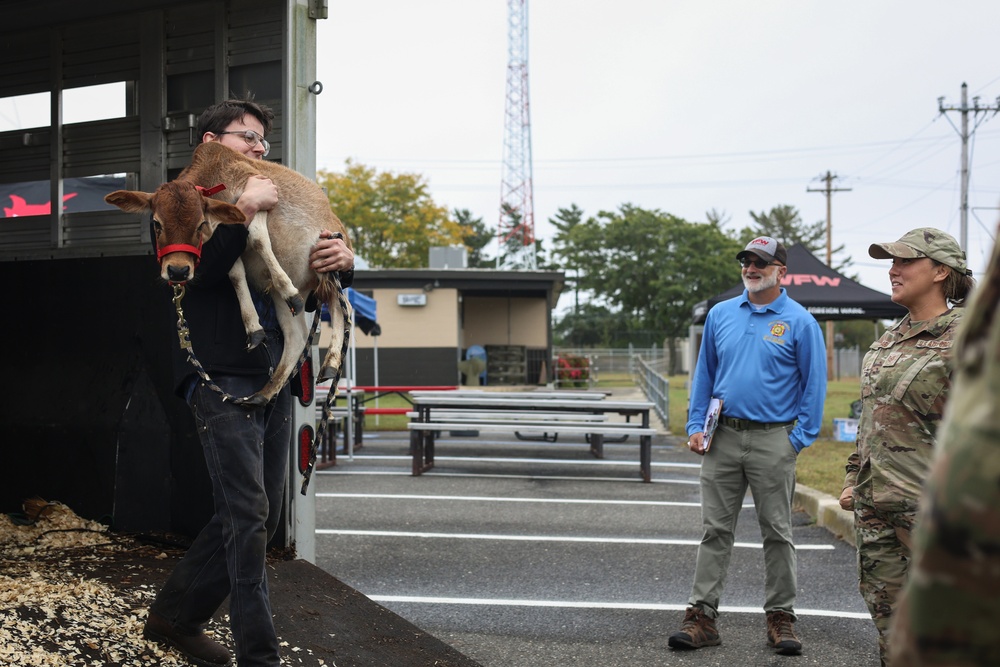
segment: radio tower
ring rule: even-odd
[[[527,0],[508,0],[509,16],[509,35],[503,164],[498,234],[499,246],[497,261],[497,268],[532,270],[536,268],[532,183],[532,168],[528,78],[528,59]]]

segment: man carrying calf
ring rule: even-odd
[[[230,619],[239,667],[280,665],[280,652],[271,614],[265,566],[266,545],[277,528],[284,494],[291,436],[291,396],[287,384],[266,406],[251,408],[232,404],[208,387],[188,362],[186,352],[174,344],[175,391],[191,408],[212,481],[215,513],[178,564],[152,603],[143,634],[148,638],[175,647],[198,666],[230,665],[230,651],[204,634],[203,629],[228,596]],[[215,383],[231,396],[247,396],[262,388],[282,354],[283,346],[272,298],[255,292],[252,297],[266,335],[265,341],[248,352],[245,330],[236,293],[227,274],[246,249],[249,223],[257,212],[269,210],[278,203],[279,191],[269,178],[251,176],[235,205],[247,216],[246,224],[220,224],[201,250],[196,279],[188,286],[184,304],[194,349]],[[267,107],[249,100],[228,100],[207,109],[199,118],[198,135],[202,142],[216,141],[250,158],[262,159],[270,148],[264,138],[271,129],[273,114]],[[339,272],[344,287],[353,279],[353,253],[342,239],[322,238],[310,253],[310,266],[320,272]]]

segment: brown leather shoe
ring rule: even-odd
[[[693,606],[687,608],[682,626],[679,631],[668,638],[668,645],[675,649],[696,649],[707,646],[715,646],[721,644],[721,639],[716,626],[715,620],[706,615],[700,607]]]
[[[143,631],[144,638],[174,648],[186,657],[190,662],[201,667],[226,667],[232,664],[232,656],[226,647],[211,639],[202,632],[192,635],[185,635],[176,630],[167,619],[150,610]]]
[[[783,655],[801,655],[802,646],[793,629],[794,620],[790,614],[782,611],[767,612],[767,640],[768,646],[775,648],[777,653]]]

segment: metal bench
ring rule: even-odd
[[[534,425],[579,423],[603,423],[608,421],[608,415],[603,414],[540,412],[487,411],[462,410],[458,411],[435,411],[434,420],[465,424],[463,428],[458,430],[450,429],[452,435],[459,433],[473,435],[478,433],[477,425],[485,423],[530,426]],[[540,435],[529,435],[524,429],[514,430],[514,434],[519,440],[554,442],[558,440],[559,433],[553,428]],[[412,420],[418,416],[418,412],[410,411],[405,414]],[[629,435],[622,435],[618,441],[624,441]]]
[[[483,411],[463,410],[447,411],[441,410],[434,413],[434,418],[441,421],[458,420],[497,420],[514,422],[521,421],[554,420],[554,421],[569,420],[592,422],[606,422],[610,417],[605,414],[588,414],[560,412],[522,412],[481,410]],[[416,418],[419,413],[410,409],[404,414],[410,419]]]
[[[606,437],[626,438],[631,435],[639,438],[641,476],[645,482],[651,481],[651,441],[657,430],[649,426],[649,413],[653,403],[616,401],[599,398],[588,399],[555,397],[539,400],[530,392],[509,392],[501,396],[489,396],[489,392],[462,392],[466,395],[413,394],[414,409],[410,414],[409,428],[413,475],[419,475],[433,467],[436,438],[444,431],[470,431],[513,434],[520,439],[532,435],[552,440],[562,434],[584,436],[594,456],[603,459]],[[615,413],[629,420],[635,416],[641,417],[639,422],[609,420]]]
[[[552,434],[578,434],[586,437],[592,454],[597,458],[603,458],[604,437],[610,435],[635,435],[639,437],[640,449],[640,472],[644,482],[651,482],[651,439],[657,430],[636,424],[553,423],[530,424],[518,423],[500,423],[478,422],[474,425],[478,432],[511,433],[515,431],[519,433]],[[472,422],[411,422],[407,425],[411,433],[410,439],[413,475],[418,476],[434,466],[435,433],[440,431],[468,429]]]

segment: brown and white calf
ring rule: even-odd
[[[272,180],[278,188],[278,202],[271,210],[258,212],[250,224],[247,248],[228,274],[236,292],[251,349],[259,343],[264,335],[247,284],[272,295],[284,339],[284,352],[268,384],[246,402],[253,405],[265,405],[287,382],[308,339],[308,326],[302,313],[304,302],[311,293],[328,306],[334,335],[317,380],[333,378],[341,367],[345,316],[331,274],[315,272],[309,265],[309,254],[324,229],[341,234],[350,247],[346,229],[330,208],[329,200],[318,185],[297,172],[276,163],[250,159],[217,142],[205,142],[196,148],[191,162],[175,180],[162,185],[153,193],[119,190],[104,197],[107,202],[127,212],[152,211],[162,279],[172,283],[185,283],[195,277],[200,250],[219,224],[243,224],[247,217],[235,206],[249,178],[259,174]],[[220,183],[225,189],[214,191]]]

